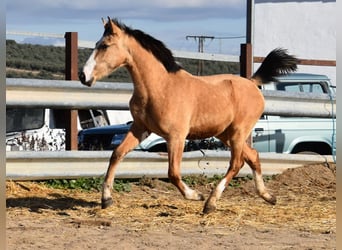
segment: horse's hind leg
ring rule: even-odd
[[[105,178],[102,189],[102,200],[101,198],[102,205],[102,209],[105,209],[113,204],[113,200],[111,196],[111,192],[113,185],[116,170],[118,165],[125,155],[133,149],[138,145],[140,141],[147,137],[149,133],[143,129],[139,128],[133,128],[134,124],[133,123],[131,130],[127,134],[125,138],[122,142],[113,152],[111,156],[109,164]]]
[[[241,146],[235,142],[231,147],[232,153],[230,164],[228,171],[224,178],[220,181],[216,188],[212,191],[209,197],[204,206],[203,213],[208,213],[213,212],[216,208],[216,201],[220,198],[222,193],[229,183],[233,177],[235,177],[243,166],[245,161],[250,165],[253,171],[256,186],[258,193],[263,199],[272,204],[276,204],[276,197],[268,193],[265,187],[264,182],[262,176],[260,163],[259,158],[257,151],[251,148],[244,141]]]
[[[168,141],[168,155],[169,163],[168,176],[172,184],[174,184],[178,189],[184,197],[185,199],[194,200],[204,200],[204,196],[200,193],[188,187],[181,179],[180,169],[181,167],[182,156],[184,148],[184,139],[171,139],[169,140]]]
[[[258,152],[245,143],[243,150],[243,156],[245,160],[251,168],[252,169],[256,187],[258,194],[266,201],[274,205],[276,204],[276,197],[269,194],[265,187],[262,175],[260,162]]]
[[[242,156],[243,141],[244,140],[240,139],[239,140],[235,140],[235,141],[231,146],[231,156],[230,165],[228,170],[225,176],[219,183],[216,187],[217,188],[213,189],[209,197],[205,203],[203,210],[203,213],[207,214],[216,210],[216,202],[221,196],[224,190],[228,185],[232,178],[236,176],[244,164],[244,162]]]

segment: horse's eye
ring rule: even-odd
[[[110,46],[108,45],[103,43],[101,44],[100,44],[98,48],[101,49],[106,49]]]
[[[102,43],[97,42],[95,46],[97,49],[105,49],[109,47],[109,45]]]

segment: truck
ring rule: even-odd
[[[275,116],[263,115],[256,125],[253,130],[253,147],[260,152],[270,152],[294,154],[300,153],[328,155],[335,154],[336,148],[336,117],[327,118],[293,117]],[[336,99],[336,93],[335,88],[331,83],[328,77],[324,75],[312,74],[295,73],[277,78],[278,82],[271,82],[261,86],[262,89],[269,90],[306,93],[325,94],[329,95],[332,102]]]

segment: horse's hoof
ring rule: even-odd
[[[188,200],[203,201],[205,200],[205,198],[203,194],[194,190],[191,191],[193,192],[189,192],[184,195],[184,198]]]
[[[264,200],[272,205],[276,205],[277,201],[277,200],[276,196],[272,195],[268,193],[262,193],[264,194],[259,194],[261,198],[265,199]]]
[[[199,201],[204,201],[205,199],[204,195],[202,193],[196,192],[197,193],[188,199],[192,200]]]
[[[203,210],[203,214],[208,214],[214,212],[216,210],[216,206],[213,202],[209,202],[209,201],[208,199],[204,206]]]
[[[276,205],[277,201],[277,200],[276,196],[271,196],[270,198],[266,200],[267,202],[273,205]]]
[[[108,208],[109,207],[113,204],[113,199],[111,198],[107,199],[106,200],[104,199],[101,200],[101,208],[104,209]]]

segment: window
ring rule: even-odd
[[[324,89],[322,84],[318,82],[308,82],[300,83],[302,82],[289,83],[283,82],[285,83],[280,83],[276,84],[277,91],[278,90],[290,92],[296,92],[315,93],[326,93],[325,89]]]
[[[11,132],[19,132],[27,130],[36,129],[41,128],[44,124],[44,109],[40,109],[20,108],[21,109],[13,108],[10,108],[6,109],[6,133]]]

